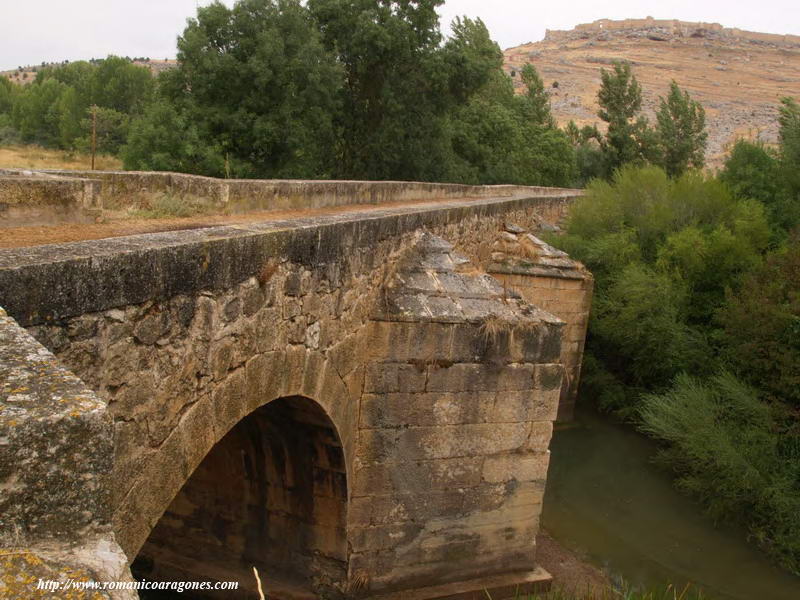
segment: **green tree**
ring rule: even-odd
[[[758,269],[751,272],[738,293],[729,293],[728,302],[720,313],[720,321],[724,327],[726,353],[738,372],[744,375],[749,382],[766,392],[773,400],[791,404],[795,410],[800,409],[800,292],[800,239],[795,238]]]
[[[15,92],[14,85],[4,76],[0,78],[0,115],[10,114],[13,108]]]
[[[51,79],[39,84],[32,84],[25,87],[18,95],[12,114],[12,120],[14,125],[26,142],[41,144],[47,146],[58,146],[60,139],[61,112],[59,106],[62,95],[69,89],[67,85],[55,80]]]
[[[15,144],[20,142],[20,134],[14,126],[12,116],[17,94],[17,90],[16,86],[4,77],[0,79],[0,144]]]
[[[76,141],[87,132],[86,131],[82,122],[86,110],[79,100],[78,95],[74,87],[69,86],[65,86],[64,90],[57,102],[56,109],[58,113],[58,124],[59,146],[67,149],[72,148],[76,145]]]
[[[453,36],[443,44],[436,10],[443,0],[420,0],[416,2],[380,0],[309,0],[308,6],[318,23],[328,48],[335,53],[345,70],[343,97],[341,161],[340,176],[359,178],[441,180],[446,176],[451,153],[448,135],[448,118],[453,109],[467,101],[487,80],[491,71],[503,58],[480,20],[457,19],[453,27]]]
[[[318,23],[327,46],[345,68],[345,85],[343,89],[342,138],[340,175],[346,177],[376,179],[437,179],[441,177],[445,147],[442,119],[449,103],[449,83],[440,46],[442,41],[436,9],[443,0],[422,0],[413,3],[376,0],[309,0],[308,6]]]
[[[603,136],[595,126],[586,125],[579,129],[574,121],[570,120],[563,130],[575,149],[576,168],[576,178],[573,184],[576,187],[583,187],[594,178],[602,177],[605,173],[604,155],[602,149]]]
[[[109,56],[98,65],[94,74],[94,82],[92,102],[98,106],[129,115],[141,114],[147,104],[152,100],[155,89],[155,81],[148,68],[132,64],[129,60],[114,56]]]
[[[130,119],[129,115],[107,107],[97,107],[96,112],[96,148],[99,153],[118,154],[126,142],[129,132]],[[78,142],[84,151],[91,149],[91,117],[86,117],[81,122],[81,128],[83,132],[88,132]]]
[[[556,127],[556,122],[552,115],[551,111],[549,95],[545,92],[544,84],[542,80],[534,66],[530,64],[526,64],[521,71],[521,78],[525,88],[525,92],[521,97],[523,101],[523,110],[526,119],[538,126],[552,129]]]
[[[792,98],[786,97],[781,100],[781,106],[779,110],[779,135],[781,164],[789,194],[793,202],[800,204],[800,104]]]
[[[720,179],[727,184],[735,195],[741,198],[751,198],[759,201],[766,205],[773,203],[781,188],[779,163],[777,153],[772,149],[759,142],[754,143],[743,139],[738,139],[726,160],[723,169],[720,173]]]
[[[130,126],[127,142],[121,153],[125,168],[131,170],[146,170],[169,171],[189,173],[224,173],[225,161],[221,148],[206,140],[201,140],[196,124],[188,115],[179,111],[173,103],[160,98],[152,104],[141,117],[134,119]]]
[[[470,100],[473,95],[487,84],[497,71],[502,69],[503,55],[499,46],[491,38],[488,30],[482,20],[458,17],[451,24],[452,36],[447,40],[443,50],[445,69],[449,75],[449,92],[455,104],[462,105]]]
[[[607,131],[602,146],[606,164],[606,173],[609,177],[615,170],[627,163],[643,161],[652,157],[656,146],[646,118],[640,116],[642,102],[641,87],[632,72],[628,63],[615,62],[611,72],[601,69],[601,86],[598,92],[598,102],[600,106],[598,116],[608,124]]]
[[[314,21],[298,0],[242,0],[230,8],[218,2],[199,8],[196,19],[191,19],[178,42],[178,67],[161,76],[163,95],[173,104],[178,117],[193,124],[200,139],[217,154],[218,160],[193,161],[188,156],[181,159],[196,169],[218,166],[207,175],[225,175],[224,165],[227,158],[231,174],[241,177],[328,177],[336,165],[337,130],[333,120],[339,109],[338,93],[342,83],[342,72],[334,57],[325,51]],[[146,134],[156,134],[155,129],[139,122],[136,127],[135,149],[146,145]],[[160,120],[166,114],[163,108],[147,114]],[[164,140],[157,134],[152,143],[157,148]]]
[[[784,241],[789,231],[800,222],[800,201],[793,199],[786,178],[786,169],[781,159],[780,153],[760,143],[754,143],[743,140],[738,140],[727,159],[724,168],[720,174],[721,181],[728,185],[736,196],[742,198],[751,198],[758,201],[764,205],[772,227],[774,244],[778,245]]]
[[[490,81],[464,106],[456,109],[450,119],[450,127],[453,165],[448,176],[451,181],[475,184],[490,184],[513,183],[527,185],[544,185],[565,186],[573,183],[575,170],[574,152],[566,135],[556,128],[544,125],[531,118],[531,108],[528,94],[515,95],[511,78],[498,68],[492,74]]]
[[[661,163],[669,176],[674,177],[679,176],[691,166],[698,169],[703,167],[708,134],[705,130],[705,111],[700,103],[691,99],[687,91],[682,92],[676,82],[672,80],[667,98],[660,97],[660,107],[657,113],[657,127],[656,131],[660,150]]]

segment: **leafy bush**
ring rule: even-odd
[[[793,573],[800,574],[800,446],[797,435],[787,437],[772,408],[759,399],[757,392],[727,372],[722,372],[705,381],[682,375],[677,377],[674,387],[665,393],[645,395],[639,412],[645,432],[665,442],[668,446],[660,453],[660,460],[675,471],[681,488],[701,500],[715,519],[744,521],[755,539]]]
[[[763,266],[749,274],[745,280],[739,293],[730,293],[726,304],[719,314],[719,319],[724,329],[724,339],[725,354],[737,370],[752,383],[768,394],[772,400],[790,404],[796,410],[800,410],[800,238],[796,237],[781,251],[773,255]]]
[[[693,171],[671,180],[661,168],[627,166],[619,170],[611,181],[595,180],[588,186],[586,195],[574,206],[567,224],[567,233],[553,242],[587,265],[596,278],[594,306],[587,341],[588,367],[583,378],[585,388],[594,390],[601,405],[629,418],[635,413],[640,393],[666,390],[675,376],[684,371],[698,375],[713,373],[719,363],[713,317],[726,300],[726,290],[737,287],[742,276],[760,263],[771,234],[761,204],[735,198],[724,184]]]
[[[784,176],[786,168],[782,166],[781,156],[778,152],[762,144],[739,140],[734,146],[720,175],[720,180],[727,184],[737,197],[756,200],[763,204],[766,209],[772,227],[775,242],[780,242],[785,238],[785,234],[800,222],[800,201],[793,198]]]

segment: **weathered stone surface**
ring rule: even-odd
[[[16,308],[38,336],[106,402],[116,442],[108,508],[120,545],[132,560],[154,530],[179,532],[184,519],[196,518],[198,536],[213,521],[225,542],[195,538],[197,548],[216,548],[221,566],[225,548],[237,548],[249,558],[248,520],[295,488],[307,490],[279,520],[282,532],[302,531],[296,555],[280,559],[334,597],[359,579],[360,568],[376,574],[361,592],[367,595],[535,567],[535,536],[550,434],[558,402],[563,323],[480,271],[462,253],[479,258],[480,248],[510,220],[531,226],[564,203],[560,198],[543,203],[506,199],[413,209],[391,209],[365,220],[345,216],[145,236],[45,250],[0,252],[0,297],[6,298],[5,282],[28,297]],[[269,405],[311,399],[264,439],[283,440],[289,450],[253,450],[251,429]],[[198,557],[181,558],[173,546],[174,575],[206,573]],[[239,472],[222,486],[211,475],[223,458]],[[264,489],[275,490],[247,509],[233,501]],[[55,292],[47,297],[23,285],[42,276]],[[170,535],[157,534],[149,548],[154,557],[167,548]],[[240,444],[214,454],[228,432],[238,432]],[[458,248],[438,235],[420,234],[422,227],[451,238]],[[350,543],[349,571],[341,565]],[[279,456],[299,461],[289,468]],[[180,547],[195,548],[190,537]]]
[[[76,377],[58,364],[54,356],[37,342],[0,309],[0,482],[0,542],[5,544],[51,537],[78,538],[88,531],[101,530],[108,525],[110,514],[105,477],[111,467],[113,427],[105,403]]]
[[[50,542],[27,548],[9,548],[0,552],[0,598],[42,600],[54,598],[78,600],[137,600],[139,596],[127,565],[127,558],[112,538],[88,538],[80,544],[67,545]],[[50,584],[57,583],[68,588],[59,590],[38,588],[40,581]]]
[[[364,569],[373,575],[369,584],[373,593],[396,586],[413,586],[420,581],[449,581],[464,576],[453,565],[470,563],[473,575],[498,568],[533,569],[535,536],[549,457],[547,450],[559,399],[562,366],[557,363],[561,347],[561,321],[523,302],[517,294],[490,280],[455,253],[450,245],[425,234],[400,261],[366,333],[371,353],[361,403],[350,518],[354,541],[351,569]]]
[[[563,340],[559,342],[560,361],[565,369],[558,420],[571,420],[577,396],[584,345],[593,289],[593,278],[580,263],[571,259],[564,253],[531,234],[524,234],[519,247],[498,257],[492,255],[488,270],[506,285],[518,290],[526,300],[556,315],[566,323],[563,334]],[[552,386],[561,386],[554,377]],[[550,385],[545,380],[542,385]],[[548,361],[543,357],[542,363]]]

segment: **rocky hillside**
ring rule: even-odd
[[[618,21],[602,20],[579,26],[569,31],[548,31],[543,41],[522,45],[505,51],[506,68],[520,86],[518,71],[526,63],[531,63],[538,69],[550,91],[554,115],[563,124],[573,118],[579,125],[601,123],[597,117],[596,95],[600,84],[600,68],[608,69],[615,60],[628,61],[643,88],[645,112],[651,116],[658,105],[658,96],[667,94],[670,81],[674,80],[705,106],[709,133],[708,161],[711,166],[720,165],[726,149],[738,137],[758,138],[772,144],[777,138],[777,106],[779,98],[786,96],[800,97],[800,36],[765,34],[725,28],[716,24],[648,19]]]

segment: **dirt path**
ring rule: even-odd
[[[278,220],[355,212],[372,212],[384,209],[432,203],[436,200],[386,203],[376,205],[359,204],[300,210],[279,210],[251,212],[232,215],[208,215],[178,218],[141,219],[105,217],[107,222],[87,224],[64,224],[45,226],[31,226],[8,228],[0,228],[0,248],[15,248],[126,236],[139,234],[202,228],[215,226],[274,221]],[[439,200],[444,204],[449,200]]]

